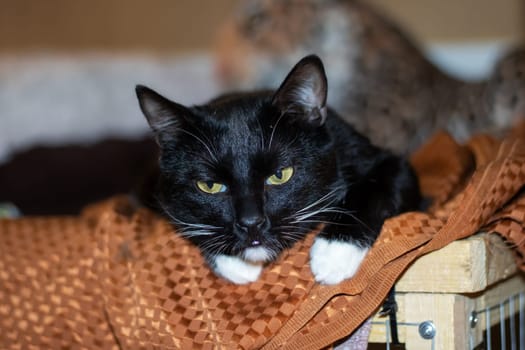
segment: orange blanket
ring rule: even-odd
[[[80,217],[35,217],[0,221],[0,349],[83,348],[122,348],[209,349],[213,348],[314,349],[325,347],[351,333],[379,307],[388,291],[410,263],[422,255],[442,247],[454,240],[469,236],[481,229],[499,233],[514,246],[518,266],[525,271],[525,196],[520,192],[525,182],[525,133],[517,133],[500,142],[485,136],[476,137],[466,146],[457,145],[447,134],[439,134],[412,157],[424,194],[434,199],[432,207],[426,213],[407,213],[386,222],[380,236],[355,277],[336,286],[322,286],[315,283],[309,269],[309,249],[313,234],[289,251],[277,262],[267,267],[258,282],[240,286],[231,284],[215,276],[206,266],[196,248],[175,234],[166,222],[147,210],[135,208],[124,196],[88,207]]]

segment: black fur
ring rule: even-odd
[[[143,86],[136,86],[141,107],[153,130],[160,146],[159,175],[156,191],[159,206],[185,236],[199,247],[212,266],[214,257],[218,254],[240,256],[246,248],[262,245],[271,251],[271,258],[275,258],[321,223],[327,224],[320,234],[330,240],[350,241],[361,247],[369,247],[374,242],[386,218],[418,207],[420,200],[417,180],[407,161],[375,146],[325,106],[327,85],[322,63],[316,56],[308,56],[299,62],[276,92],[263,92],[230,94],[216,99],[205,105],[188,108],[172,102]],[[279,170],[291,166],[295,170],[292,178],[283,185],[266,185],[265,180]],[[207,194],[197,188],[196,181],[210,181],[225,184],[228,191],[216,194]]]

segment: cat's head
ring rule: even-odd
[[[222,254],[237,256],[252,262],[272,261],[283,250],[304,237],[319,222],[316,213],[330,205],[331,201],[344,195],[345,190],[339,175],[332,141],[325,126],[328,111],[326,106],[327,84],[322,62],[315,56],[307,56],[295,66],[276,92],[243,93],[226,95],[201,106],[186,107],[171,101],[143,86],[137,86],[136,90],[141,107],[154,133],[160,148],[160,181],[157,195],[162,208],[181,233],[196,244],[208,258]]]
[[[492,119],[491,124],[499,128],[504,128],[515,124],[519,121],[525,119],[525,48],[521,47],[510,51],[501,58],[496,65],[488,82],[487,97],[491,109],[490,114]]]

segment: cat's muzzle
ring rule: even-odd
[[[249,220],[244,219],[239,221],[235,224],[235,228],[238,237],[242,240],[243,244],[247,247],[258,247],[264,245],[265,241],[265,236],[269,230],[270,226],[270,223],[267,217],[256,217]]]

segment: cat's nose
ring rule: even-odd
[[[267,228],[268,221],[265,217],[261,216],[254,216],[250,217],[246,217],[240,218],[239,222],[235,224],[242,236],[242,238],[249,247],[256,247],[261,246],[265,229]]]
[[[253,196],[248,196],[240,199],[236,204],[236,212],[237,216],[236,225],[238,229],[242,232],[251,234],[265,230],[267,225],[268,221],[264,212],[263,205],[261,200]]]
[[[251,216],[246,216],[240,217],[238,222],[237,224],[240,229],[245,232],[247,232],[255,229],[259,230],[263,229],[266,223],[266,220],[264,216],[260,215],[249,215]]]

